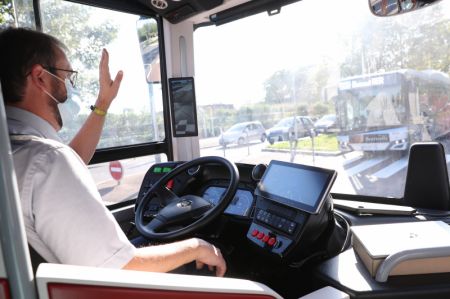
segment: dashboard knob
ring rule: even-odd
[[[259,165],[255,165],[252,171],[252,173],[251,175],[253,180],[256,181],[260,181],[264,174],[266,169],[267,169],[267,165],[265,164],[257,164]]]
[[[201,168],[200,165],[199,165],[188,169],[187,172],[190,176],[194,176],[198,174]]]

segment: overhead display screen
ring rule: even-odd
[[[262,196],[266,198],[313,214],[318,213],[323,202],[326,198],[336,177],[336,171],[327,169],[279,161],[271,161],[254,194]]]

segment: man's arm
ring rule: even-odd
[[[127,264],[122,268],[128,270],[133,270],[157,272],[168,272],[192,261],[196,261],[197,268],[200,268],[207,264],[211,271],[215,266],[216,270],[216,275],[222,277],[226,271],[226,264],[219,249],[207,242],[196,238],[158,246],[145,247],[137,249],[135,257]]]
[[[68,145],[73,148],[86,164],[88,164],[94,153],[97,145],[99,141],[105,120],[105,116],[102,116],[95,113],[90,113],[90,114],[86,121],[73,139]],[[110,104],[117,95],[120,84],[123,77],[123,72],[119,70],[113,82],[111,78],[109,70],[109,55],[106,49],[103,49],[102,55],[99,68],[99,78],[100,88],[98,97],[95,106],[101,110],[106,112],[109,108]]]

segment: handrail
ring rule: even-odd
[[[0,188],[0,241],[3,254],[3,258],[5,266],[12,298],[17,299],[33,299],[37,298],[34,284],[34,280],[28,248],[19,198],[15,173],[13,165],[10,143],[8,134],[4,104],[0,85]]]
[[[386,282],[390,273],[394,267],[405,261],[418,259],[429,258],[433,258],[446,257],[450,256],[450,246],[443,246],[441,247],[421,248],[411,249],[399,251],[389,255],[380,265],[377,270],[375,279],[379,282]]]

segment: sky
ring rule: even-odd
[[[199,28],[195,35],[195,57],[198,103],[202,104],[214,101],[224,103],[231,103],[237,106],[244,102],[255,102],[263,100],[264,96],[263,82],[275,72],[282,69],[292,70],[301,66],[309,66],[321,63],[323,57],[328,57],[333,60],[339,60],[343,54],[336,41],[337,35],[350,33],[352,26],[358,23],[362,17],[370,14],[367,2],[359,0],[345,0],[345,6],[352,9],[342,10],[342,1],[330,0],[304,0],[282,8],[280,15],[268,16],[264,13],[232,23],[216,27]]]

